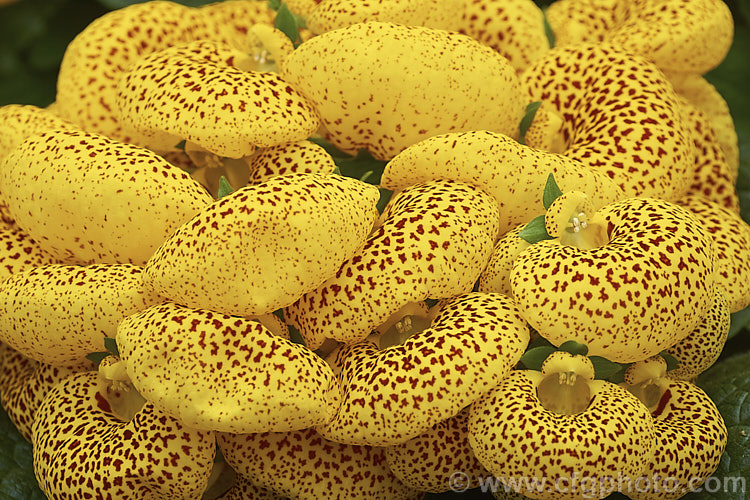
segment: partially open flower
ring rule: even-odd
[[[468,442],[468,409],[464,409],[458,415],[440,422],[424,433],[404,443],[385,448],[385,455],[389,468],[401,481],[417,490],[436,493],[449,491],[457,487],[450,480],[456,472],[466,474],[467,482],[459,487],[473,488],[479,486],[479,480],[490,475],[476,458]]]
[[[577,206],[559,219],[568,224],[566,242],[561,238],[537,242],[519,254],[511,270],[511,287],[520,310],[531,326],[557,346],[570,339],[588,345],[591,355],[600,355],[617,362],[634,362],[659,353],[688,335],[702,320],[713,300],[715,253],[714,243],[700,219],[681,207],[661,200],[632,198],[605,207],[596,213],[580,213]]]
[[[242,435],[218,434],[218,444],[226,460],[237,472],[240,478],[244,477],[255,483],[285,496],[300,500],[317,500],[325,498],[340,499],[378,499],[401,500],[421,498],[421,493],[401,483],[387,467],[383,449],[366,446],[352,446],[327,440],[312,429],[304,429],[293,432],[283,433],[268,432]]]
[[[626,381],[645,383],[655,387],[654,394],[657,404],[652,413],[655,424],[655,444],[653,457],[645,460],[646,467],[642,472],[624,483],[621,491],[634,500],[673,500],[682,497],[686,491],[699,487],[717,468],[727,442],[727,430],[722,418],[713,402],[699,387],[687,382],[666,379],[666,366],[662,358],[633,364],[626,373]],[[647,478],[646,483],[638,478]]]
[[[713,128],[706,115],[692,104],[682,98],[683,118],[687,131],[691,134],[694,146],[694,166],[691,170],[692,179],[687,194],[697,194],[724,207],[732,212],[739,213],[739,201],[735,186],[737,173],[730,168]]]
[[[496,236],[498,210],[493,198],[476,188],[458,182],[434,181],[407,188],[390,202],[380,224],[351,258],[344,263],[335,274],[316,289],[306,294],[286,309],[286,320],[298,328],[308,347],[318,349],[328,337],[346,343],[362,340],[404,306],[430,298],[450,297],[470,291],[489,257]]]
[[[460,32],[466,34],[497,51],[507,59],[517,72],[521,72],[551,48],[545,32],[544,12],[531,0],[467,0]]]
[[[750,305],[750,227],[737,213],[732,212],[712,201],[696,195],[691,195],[681,199],[678,203],[696,218],[714,241],[716,251],[715,256],[715,275],[716,285],[722,288],[728,299],[730,312],[734,313]]]
[[[499,234],[503,234],[520,223],[525,223],[545,211],[540,196],[544,189],[548,177],[552,172],[562,191],[579,190],[588,193],[596,209],[623,198],[623,192],[603,173],[599,173],[577,161],[558,155],[536,150],[520,144],[509,137],[485,131],[472,132],[448,134],[427,139],[406,149],[386,165],[381,182],[383,187],[398,191],[417,183],[440,179],[445,179],[474,185],[494,196],[498,204],[500,217]]]
[[[334,441],[360,445],[387,446],[403,443],[425,432],[438,423],[455,415],[501,381],[518,361],[529,341],[528,328],[512,300],[503,295],[474,293],[457,297],[446,302],[434,320],[421,329],[409,331],[401,344],[386,346],[368,340],[341,347],[329,356],[328,361],[333,366],[342,387],[343,402],[332,422],[317,428],[322,435]]]
[[[683,130],[680,105],[672,86],[656,66],[642,58],[611,47],[585,45],[580,47],[553,49],[524,72],[521,78],[528,100],[552,104],[552,110],[563,119],[562,142],[566,147],[562,154],[605,174],[612,179],[630,196],[651,196],[673,201],[686,193],[693,160],[691,138]]]
[[[141,282],[141,268],[130,265],[96,265],[87,267],[55,265],[47,265],[14,274],[0,285],[0,339],[25,355],[40,362],[60,366],[73,366],[86,361],[86,355],[103,350],[104,338],[115,336],[118,323],[126,317],[164,300],[147,290]]]
[[[88,372],[71,376],[51,390],[38,410],[33,430],[34,469],[42,491],[50,498],[69,500],[97,497],[140,500],[148,498],[198,498],[205,489],[215,454],[215,439],[213,434],[190,429],[146,403],[130,421],[121,421],[112,414],[109,403],[101,391],[102,383],[97,372]]]
[[[57,130],[29,138],[7,156],[0,170],[0,188],[15,220],[44,249],[63,262],[74,264],[103,263],[124,263],[143,264],[153,252],[174,230],[213,200],[202,187],[185,173],[150,151],[128,144],[113,141],[103,136],[83,132]]]
[[[527,248],[531,244],[519,236],[520,231],[525,227],[524,223],[507,232],[496,243],[490,260],[480,277],[479,285],[477,290],[481,292],[493,293],[502,293],[512,298],[512,290],[510,282],[510,274],[515,260],[520,253]]]
[[[238,158],[249,155],[258,147],[268,147],[303,140],[317,130],[319,123],[317,113],[309,102],[277,74],[258,70],[259,63],[250,55],[220,43],[205,41],[198,41],[162,50],[140,60],[122,78],[118,86],[117,103],[123,120],[148,138],[148,147],[166,152],[185,139],[219,156]]]
[[[552,500],[590,498],[601,498],[607,495],[598,489],[610,480],[616,482],[617,475],[638,475],[654,453],[654,423],[645,406],[626,390],[614,384],[593,379],[594,369],[587,357],[558,352],[543,365],[542,372],[528,370],[511,372],[498,386],[472,405],[469,417],[469,441],[479,461],[497,478],[527,478],[516,483],[517,492],[531,498]],[[585,488],[595,488],[593,493]]]
[[[388,23],[372,22],[359,24],[322,34],[302,44],[287,60],[282,69],[283,77],[311,101],[319,113],[331,142],[344,151],[355,153],[363,147],[379,159],[390,159],[405,148],[428,137],[448,132],[470,130],[489,130],[510,135],[516,134],[524,105],[517,76],[507,60],[492,50],[467,36],[429,28],[400,26]]]
[[[119,120],[116,98],[117,85],[123,74],[139,59],[159,50],[198,39],[208,38],[215,30],[212,22],[196,10],[166,0],[137,4],[105,14],[90,24],[68,45],[59,71],[55,112],[88,132],[100,133],[117,140],[142,144],[142,138],[132,130],[123,127]]]
[[[199,7],[197,13],[213,25],[215,31],[210,38],[218,42],[224,43],[241,50],[246,50],[251,26],[255,23],[261,23],[268,26],[273,26],[274,11],[270,9],[267,1],[261,0],[227,0],[219,2],[215,2]]]
[[[276,176],[294,173],[313,173],[328,174],[333,173],[336,166],[331,156],[321,146],[309,141],[302,141],[294,143],[261,149],[247,159],[250,171],[249,178],[249,184],[256,184]]]
[[[647,58],[665,72],[704,74],[717,66],[725,57],[731,45],[733,36],[733,23],[731,11],[724,1],[718,0],[617,0],[605,2],[593,0],[558,0],[547,9],[547,18],[555,35],[557,47],[585,42],[606,41],[629,52]]]
[[[421,26],[450,31],[457,31],[461,24],[461,15],[464,9],[465,0],[319,0],[316,7],[306,16],[307,25],[313,33],[318,34],[346,27],[354,24],[375,21],[386,22],[409,26]]]
[[[71,375],[92,369],[91,363],[87,362],[83,364],[71,367],[60,367],[39,363],[14,350],[5,344],[0,343],[0,402],[13,423],[24,438],[31,441],[32,435],[32,427],[36,413],[48,392],[59,383]]]
[[[674,380],[682,380],[691,381],[714,364],[719,357],[727,339],[730,326],[730,312],[728,302],[723,288],[717,285],[713,303],[703,320],[689,335],[673,346],[667,351],[678,360],[679,364],[677,368],[669,372],[669,377]]]
[[[306,292],[310,292],[336,273],[337,269],[362,245],[378,215],[376,204],[379,198],[378,190],[374,186],[341,176],[314,174],[294,174],[272,178],[261,184],[240,189],[216,202],[178,229],[154,254],[144,269],[144,282],[153,290],[169,299],[191,307],[211,309],[231,314],[250,315],[266,314],[291,304]]]
[[[332,371],[325,361],[308,349],[275,334],[265,326],[266,318],[248,319],[230,316],[202,309],[190,309],[166,302],[129,317],[122,321],[118,327],[117,342],[131,381],[140,394],[159,408],[192,428],[237,433],[296,430],[326,423],[333,417],[339,402],[339,388]]]
[[[735,181],[739,164],[739,151],[737,134],[729,107],[727,103],[715,87],[700,75],[669,75],[676,92],[687,100],[705,114],[709,120],[729,167],[730,174]]]

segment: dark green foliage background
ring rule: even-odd
[[[93,20],[110,10],[140,2],[129,0],[23,0],[0,9],[0,106],[7,104],[30,104],[45,106],[55,100],[56,76],[65,48],[75,35]],[[750,322],[750,308],[733,315],[731,336],[719,363],[701,377],[699,383],[713,398],[725,419],[730,434],[729,443],[716,476],[740,476],[750,480],[750,339],[747,326]],[[734,46],[722,65],[707,76],[729,102],[739,137],[741,163],[738,187],[743,218],[750,222],[750,93],[747,86],[750,81],[750,27],[750,0],[727,0],[735,16],[736,28]],[[0,410],[0,500],[32,500],[45,498],[36,484],[31,465],[31,446],[18,434],[5,413]],[[750,492],[717,492],[687,495],[692,500],[743,500],[750,497]],[[488,494],[473,491],[463,494],[427,495],[429,499],[474,498],[493,498]],[[204,0],[184,0],[179,3],[194,6],[210,3]],[[550,0],[537,0],[538,5],[548,5]]]

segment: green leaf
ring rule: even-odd
[[[7,500],[45,500],[45,496],[39,488],[33,470],[32,446],[18,432],[6,413],[0,409],[0,498]]]
[[[287,325],[290,333],[290,338],[291,342],[305,346],[306,345],[302,336],[298,329],[292,325]]]
[[[235,191],[227,179],[222,175],[219,180],[218,197],[220,199],[234,192]]]
[[[278,11],[278,10],[281,5],[281,0],[268,0],[268,6],[271,10]]]
[[[718,468],[713,476],[721,481],[725,478],[750,478],[750,372],[747,367],[750,366],[750,352],[722,360],[699,377],[699,384],[713,400],[723,417],[728,433],[728,443]],[[745,493],[737,491],[722,491],[717,494],[706,492],[690,494],[684,498],[692,500],[705,499],[745,500]]]
[[[366,172],[359,180],[363,182],[367,182],[368,179],[372,176],[374,172],[371,170],[370,170]]]
[[[116,339],[108,337],[104,337],[104,345],[108,352],[116,356],[120,356],[119,349],[117,345]]]
[[[519,233],[519,237],[531,244],[534,244],[540,241],[554,239],[547,233],[544,219],[545,215],[540,215],[531,220]]]
[[[558,350],[553,346],[542,346],[528,349],[520,359],[520,361],[527,369],[540,371],[544,361],[553,353]]]
[[[175,146],[176,149],[184,151],[186,146],[186,140],[182,140],[177,144]]]
[[[367,179],[367,182],[375,185],[379,184],[387,161],[376,160],[367,150],[361,149],[356,156],[334,157],[334,161],[340,169],[342,175],[357,179],[361,179],[369,172],[371,172]]]
[[[278,9],[274,22],[274,27],[284,33],[292,42],[296,48],[299,43],[299,27],[297,24],[296,18],[288,8],[285,3],[282,3]]]
[[[543,195],[543,205],[545,209],[549,209],[553,202],[563,194],[557,184],[553,174],[551,172],[547,179],[544,190]]]
[[[555,48],[555,36],[547,18],[546,13],[546,8],[543,11],[543,17],[545,34],[549,42],[550,48]]]
[[[572,340],[562,343],[557,350],[567,352],[573,355],[579,355],[586,356],[588,353],[588,347],[584,344]]]
[[[384,213],[385,208],[391,199],[393,194],[393,191],[383,188],[379,188],[380,196],[379,200],[376,206],[380,214]]]
[[[665,350],[658,354],[666,361],[667,367],[667,372],[677,369],[679,365],[679,360],[673,356]]]
[[[111,355],[111,353],[109,352],[94,352],[96,353],[91,353],[87,355],[86,356],[87,359],[91,361],[98,367],[102,360]]]
[[[528,130],[532,124],[536,114],[540,107],[542,103],[541,101],[537,101],[531,103],[527,105],[525,114],[520,123],[520,138],[519,143],[526,145],[525,136]]]
[[[612,377],[620,372],[624,372],[623,366],[600,356],[590,356],[589,358],[594,367],[595,373],[595,378],[601,380],[608,380]]]

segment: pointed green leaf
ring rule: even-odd
[[[537,371],[541,370],[542,365],[549,355],[557,351],[556,347],[550,346],[542,346],[530,349],[520,358],[520,362],[528,369]]]
[[[299,45],[299,29],[295,17],[285,4],[283,2],[278,9],[274,22],[274,27],[284,33],[292,42],[295,48]]]
[[[32,451],[32,445],[21,436],[5,412],[0,407],[0,498],[7,500],[42,500],[46,498],[39,488],[34,473]]]
[[[531,103],[527,105],[525,114],[520,123],[520,138],[519,143],[526,145],[525,136],[528,130],[532,124],[536,114],[540,107],[542,103],[541,101],[537,101]]]
[[[268,6],[271,10],[278,11],[281,5],[281,0],[268,0]]]
[[[380,214],[384,213],[385,208],[391,199],[393,194],[393,191],[383,188],[379,188],[380,198],[376,206]]]
[[[105,337],[104,340],[104,345],[108,352],[116,356],[120,356],[118,347],[115,338]]]
[[[667,365],[667,371],[671,371],[676,369],[679,365],[679,360],[670,354],[666,350],[658,354],[666,361]]]
[[[590,356],[589,358],[593,365],[595,372],[595,378],[601,380],[608,380],[620,372],[624,373],[623,365],[611,361],[601,356]]]
[[[297,328],[291,325],[287,325],[290,333],[290,338],[291,342],[305,346],[306,345],[303,338],[301,334]]]
[[[184,151],[185,150],[186,142],[184,139],[177,144],[175,146],[176,149]]]
[[[96,353],[91,353],[87,355],[86,356],[87,359],[91,361],[98,367],[102,360],[107,357],[111,355],[111,353],[109,352],[94,352]]]
[[[571,340],[565,342],[559,346],[558,350],[561,351],[567,352],[573,355],[579,355],[586,356],[588,353],[588,347],[584,344]]]
[[[225,177],[221,175],[219,182],[218,194],[218,198],[220,199],[234,192],[234,189]]]
[[[519,237],[531,244],[534,244],[544,240],[554,239],[547,233],[544,219],[545,215],[540,215],[531,220],[519,233]]]
[[[553,174],[551,172],[547,179],[544,190],[543,195],[543,205],[545,209],[549,209],[553,202],[563,194],[561,190],[558,186],[555,179]]]
[[[546,9],[543,9],[543,18],[545,34],[548,40],[551,49],[555,47],[555,36],[550,24],[547,18],[546,13]]]

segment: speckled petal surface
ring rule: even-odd
[[[517,72],[522,71],[551,48],[545,32],[543,11],[531,0],[467,0],[460,32],[468,35],[495,50],[508,59]]]
[[[579,47],[554,49],[526,70],[521,77],[528,101],[543,101],[553,104],[553,110],[562,117],[564,124],[562,132],[567,148],[562,154],[604,173],[611,178],[630,196],[649,196],[675,200],[684,194],[688,187],[688,174],[693,160],[689,135],[683,131],[678,100],[672,86],[655,65],[644,59],[607,46],[586,45]]]
[[[185,173],[148,150],[110,140],[103,136],[83,132],[55,131],[29,138],[7,156],[0,170],[0,188],[14,218],[41,247],[60,260],[73,264],[102,263],[124,263],[143,264],[160,244],[180,225],[212,201],[211,196]]]
[[[157,1],[134,5],[105,14],[86,27],[67,47],[59,72],[55,113],[90,132],[100,133],[126,142],[143,140],[134,130],[124,129],[120,122],[116,99],[116,87],[123,74],[139,59],[164,48],[202,38],[208,38],[214,26],[196,10],[168,1]]]
[[[318,34],[346,27],[358,23],[374,21],[386,22],[409,26],[422,26],[451,31],[456,31],[460,25],[460,15],[463,10],[464,0],[323,0],[318,2],[317,7],[307,16],[307,25],[312,32]]]
[[[334,368],[342,388],[343,400],[337,415],[329,424],[317,428],[322,435],[334,441],[360,445],[389,446],[403,443],[427,431],[439,422],[455,415],[501,381],[519,360],[529,341],[528,328],[512,300],[503,295],[474,293],[451,299],[442,309],[429,328],[415,334],[401,344],[381,350],[368,340],[342,347],[329,356],[328,361]]]
[[[192,428],[238,433],[295,430],[326,423],[332,418],[339,401],[339,389],[333,373],[324,360],[306,348],[274,334],[259,322],[200,309],[190,309],[171,303],[165,303],[129,317],[120,323],[117,335],[118,345],[132,383],[143,397]]]
[[[713,301],[715,244],[699,219],[683,208],[665,201],[642,198],[633,198],[605,207],[599,212],[606,220],[610,242],[591,251],[560,244],[558,240],[547,240],[532,245],[518,256],[511,271],[511,286],[520,310],[531,326],[556,345],[571,339],[588,346],[590,355],[600,355],[617,362],[634,362],[655,355],[687,336],[700,322]]]
[[[5,157],[28,137],[51,130],[74,129],[72,125],[52,112],[45,109],[29,105],[7,105],[0,107],[0,126],[3,130],[0,134],[0,165]]]
[[[342,150],[355,153],[363,147],[379,159],[390,159],[405,148],[425,138],[449,132],[484,129],[511,135],[517,133],[518,124],[523,115],[524,105],[518,80],[512,66],[499,54],[466,36],[428,28],[399,26],[388,23],[373,22],[360,24],[322,34],[302,44],[286,61],[282,69],[283,77],[313,102],[332,142]]]
[[[573,478],[577,477],[580,484],[595,485],[606,484],[607,478],[617,478],[619,474],[638,475],[646,462],[653,458],[655,441],[655,425],[646,407],[627,391],[611,383],[598,381],[592,382],[592,401],[587,409],[575,415],[562,415],[551,412],[542,406],[537,396],[536,386],[542,378],[540,372],[514,371],[496,388],[471,406],[469,418],[469,441],[479,461],[497,478],[519,478],[518,486],[524,488],[519,492],[531,498],[548,500],[581,499],[584,492],[571,487]]]
[[[119,322],[126,317],[164,300],[148,290],[141,283],[141,268],[130,265],[116,265],[72,266],[50,265],[35,268],[13,275],[0,285],[0,339],[29,357],[43,363],[65,366],[83,363],[87,354],[104,350],[104,337],[114,337]]]
[[[547,13],[547,18],[556,37],[556,45],[560,46],[590,41],[608,41],[630,52],[644,57],[656,63],[662,70],[694,74],[704,74],[719,64],[728,52],[733,38],[733,24],[731,12],[726,4],[720,0],[559,0],[551,5]]]
[[[553,173],[557,183],[563,191],[580,190],[587,193],[597,208],[621,199],[625,194],[603,173],[599,173],[577,161],[561,156],[540,151],[521,145],[509,137],[486,131],[473,131],[462,133],[446,134],[425,140],[406,149],[386,165],[381,182],[382,187],[397,191],[417,183],[438,179],[447,179],[474,185],[493,195],[496,199],[500,210],[500,234],[543,213],[542,194],[549,174]]]
[[[717,203],[723,207],[735,213],[739,213],[740,207],[735,185],[736,181],[736,172],[732,172],[712,126],[705,114],[693,105],[683,100],[682,104],[684,111],[683,120],[693,139],[694,163],[693,172],[688,194],[695,194]]]
[[[97,372],[87,372],[70,377],[50,391],[39,409],[33,430],[34,469],[42,490],[50,500],[73,500],[100,495],[125,500],[154,500],[166,498],[198,498],[206,486],[216,450],[214,434],[192,430],[160,412],[148,403],[128,422],[122,422],[113,416],[108,402],[100,391],[100,381]]]
[[[158,249],[145,268],[144,282],[158,293],[184,305],[212,309],[231,314],[246,315],[264,314],[288,305],[323,283],[363,244],[378,215],[376,205],[380,195],[375,187],[350,178],[317,174],[292,174],[271,179],[264,183],[240,189],[216,202],[177,230],[173,236]],[[332,242],[330,234],[338,235]]]
[[[221,156],[238,158],[249,155],[258,147],[268,147],[303,140],[316,131],[320,122],[313,106],[287,82],[275,73],[252,71],[253,61],[248,55],[227,45],[208,41],[197,41],[163,50],[141,60],[122,78],[118,85],[117,102],[123,120],[145,135],[157,134],[153,147],[166,149],[185,139]],[[166,132],[167,138],[158,137]]]
[[[13,218],[7,205],[1,198],[0,201],[0,230],[20,230],[20,229]]]
[[[491,475],[476,458],[468,442],[468,409],[464,409],[458,415],[440,422],[424,433],[402,444],[385,448],[386,460],[391,471],[405,484],[421,491],[438,493],[449,491],[457,486],[451,482],[451,476],[458,471],[466,474],[470,482],[458,486],[470,488],[478,487],[480,479]]]
[[[726,209],[714,202],[700,196],[692,195],[679,200],[679,204],[692,213],[714,240],[716,251],[715,267],[716,271],[716,285],[722,288],[728,297],[730,312],[737,312],[750,304],[750,226],[737,214]]]
[[[730,312],[727,298],[722,288],[717,285],[712,305],[701,322],[691,333],[676,344],[668,349],[669,353],[679,361],[678,367],[668,373],[669,377],[675,380],[692,380],[713,365],[720,355],[727,339],[730,326]]]
[[[677,93],[685,98],[703,112],[709,119],[716,134],[718,141],[730,168],[730,173],[736,180],[739,164],[739,151],[737,134],[728,104],[715,87],[700,75],[677,75],[669,74],[670,79]]]
[[[336,166],[331,156],[321,146],[309,141],[302,141],[294,143],[267,148],[259,150],[248,159],[250,170],[249,184],[256,184],[264,181],[272,177],[294,173],[309,173],[332,174]]]
[[[310,428],[287,433],[275,433],[269,432],[242,435],[218,434],[218,444],[226,460],[241,476],[245,476],[255,483],[289,497],[300,500],[318,500],[323,498],[340,499],[378,499],[403,500],[422,497],[419,493],[401,483],[390,471],[386,463],[384,449],[365,446],[352,446],[329,441]]]
[[[73,367],[58,367],[39,363],[28,358],[4,344],[0,342],[0,403],[18,430],[27,440],[31,441],[32,435],[32,427],[36,413],[47,393],[57,384],[69,376],[92,368],[91,362]]]
[[[220,496],[217,500],[286,500],[287,497],[279,495],[270,490],[257,486],[245,477],[238,475],[233,486],[227,492]]]
[[[519,237],[519,233],[526,225],[522,224],[509,231],[496,242],[489,262],[480,277],[478,291],[488,293],[492,292],[497,293],[501,293],[512,297],[512,291],[510,283],[510,275],[514,261],[521,252],[529,246],[529,243]]]
[[[656,445],[653,459],[646,461],[647,465],[641,475],[650,478],[658,477],[662,479],[651,482],[650,491],[642,491],[643,482],[635,482],[633,491],[622,491],[633,500],[673,500],[682,497],[686,491],[697,488],[710,476],[715,472],[727,442],[727,431],[724,422],[715,405],[701,389],[691,383],[674,381],[669,384],[653,416],[656,429]]]
[[[362,247],[338,269],[336,273],[316,289],[306,294],[286,309],[286,320],[298,328],[308,347],[316,350],[328,337],[347,343],[365,339],[373,329],[406,304],[428,298],[445,298],[470,291],[489,258],[497,231],[497,207],[492,197],[468,185],[444,181],[435,181],[417,185],[405,190],[389,203],[380,226],[372,232]]]
[[[12,275],[34,267],[50,264],[54,264],[58,262],[54,257],[45,251],[29,236],[21,230],[13,229],[0,229],[0,283]]]

